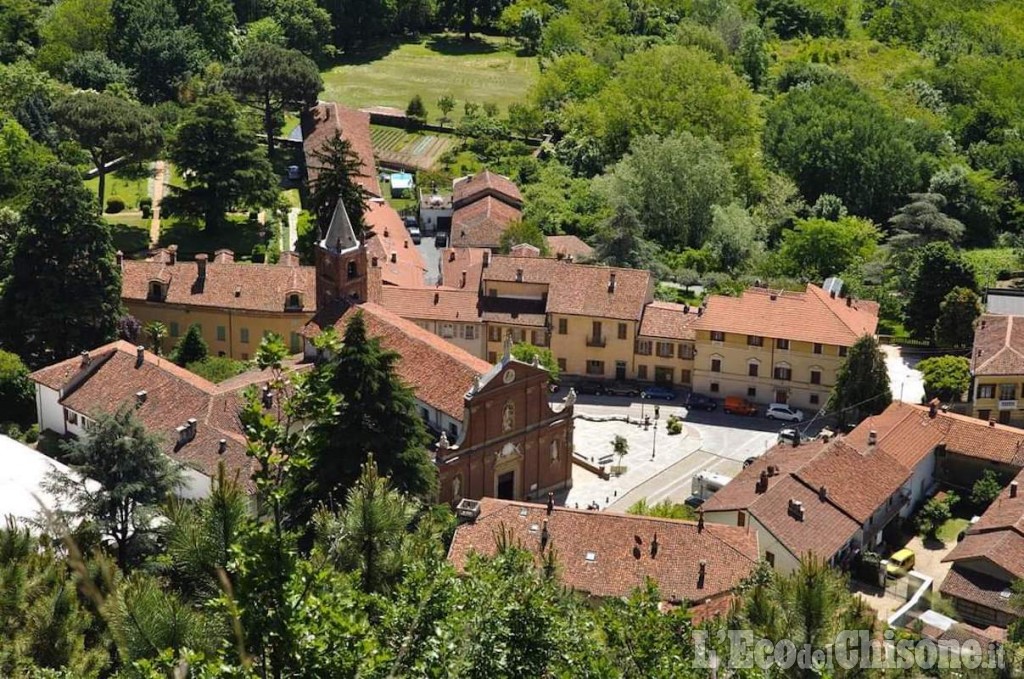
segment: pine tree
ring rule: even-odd
[[[947,242],[941,241],[927,244],[919,252],[911,276],[909,295],[906,308],[906,327],[915,337],[931,339],[940,313],[941,303],[954,288],[961,287],[977,293],[978,287],[973,266]]]
[[[853,420],[858,421],[864,416],[880,413],[888,407],[892,401],[888,372],[884,357],[875,338],[869,335],[865,335],[855,342],[849,350],[847,358],[839,370],[834,388],[828,406],[829,410],[836,411],[841,422]]]
[[[208,347],[202,336],[201,330],[198,324],[192,324],[179,342],[174,351],[174,362],[181,366],[186,366],[192,363],[203,361],[208,357]]]
[[[361,162],[347,140],[337,134],[325,143],[322,148],[313,153],[314,161],[311,165],[316,169],[308,185],[309,195],[321,234],[325,233],[340,197],[345,208],[357,234],[361,233],[364,227],[363,215],[369,194],[355,179],[363,176]]]

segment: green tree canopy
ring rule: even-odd
[[[191,324],[185,334],[178,343],[174,350],[173,358],[176,363],[181,366],[186,366],[191,363],[200,362],[206,359],[208,355],[208,347],[202,336],[201,327],[197,324]]]
[[[272,0],[271,5],[273,18],[280,27],[287,46],[301,52],[310,58],[319,61],[335,52],[331,43],[333,28],[330,12],[314,0]]]
[[[1000,480],[997,474],[992,469],[986,469],[978,480],[973,485],[969,498],[972,505],[979,508],[984,508],[991,504],[999,496],[1003,489],[1004,485]]]
[[[274,205],[278,194],[277,182],[268,159],[260,150],[252,130],[245,123],[238,106],[229,95],[219,94],[203,98],[184,112],[168,147],[168,157],[177,166],[182,177],[182,185],[171,185],[169,195],[164,198],[162,209],[165,213],[202,221],[207,229],[213,231],[224,224],[227,212],[236,209]]]
[[[551,381],[557,382],[559,378],[560,374],[557,361],[549,348],[536,346],[530,343],[520,342],[513,345],[511,351],[512,357],[523,362],[532,363],[535,357],[542,368],[548,371]]]
[[[283,124],[283,113],[287,108],[304,110],[316,103],[318,93],[324,88],[316,63],[297,50],[286,49],[272,44],[257,44],[248,44],[232,64],[224,71],[224,84],[243,102],[260,113],[267,145],[268,155],[273,155],[274,139]]]
[[[979,295],[970,289],[961,287],[952,289],[945,297],[940,304],[939,314],[934,329],[934,339],[939,346],[950,347],[964,347],[973,344],[975,323],[984,310]]]
[[[844,217],[836,221],[817,218],[798,220],[793,228],[782,231],[782,241],[776,259],[779,268],[787,275],[800,276],[819,281],[829,276],[837,275],[870,259],[876,250],[881,234],[871,222],[853,217]]]
[[[978,287],[974,270],[970,263],[947,242],[935,242],[927,245],[918,253],[910,278],[909,296],[906,307],[906,327],[916,337],[931,339],[934,335],[935,327],[941,311],[941,305],[949,293],[956,288],[962,288],[977,293]]]
[[[943,241],[956,245],[963,237],[965,229],[964,224],[942,212],[947,202],[943,195],[932,193],[914,193],[909,195],[911,202],[901,207],[897,213],[888,221],[893,233],[888,241],[894,246],[902,248],[918,248],[930,242]]]
[[[307,186],[313,211],[316,216],[318,229],[311,229],[314,238],[326,233],[338,201],[340,199],[357,234],[361,234],[365,227],[364,214],[367,208],[368,193],[356,180],[363,175],[361,161],[352,148],[348,140],[337,134],[327,140],[321,148],[313,152],[315,172],[310,174]]]
[[[922,373],[926,400],[937,398],[946,403],[960,402],[970,387],[970,363],[966,357],[945,355],[931,357],[921,360],[915,367]]]
[[[829,410],[837,412],[841,422],[858,421],[866,416],[880,413],[888,407],[892,400],[889,377],[884,356],[875,337],[865,335],[855,342],[838,372],[836,380],[828,405]]]
[[[513,246],[521,244],[528,244],[538,248],[542,256],[546,256],[550,253],[544,234],[536,224],[524,221],[519,221],[510,225],[501,235],[499,242],[501,253],[508,254]]]
[[[53,164],[42,169],[31,186],[21,223],[9,252],[10,264],[6,277],[0,284],[0,343],[17,353],[33,368],[103,345],[115,336],[117,320],[121,316],[120,277],[109,227],[99,220],[92,197],[84,187],[76,170],[66,165]]]
[[[10,421],[23,425],[27,425],[35,419],[35,391],[33,383],[29,378],[29,371],[18,355],[0,349],[0,401],[3,405],[3,413],[0,417],[5,421]]]
[[[712,206],[712,220],[709,234],[704,246],[716,261],[718,270],[732,272],[742,270],[759,257],[764,251],[764,238],[759,227],[746,209],[734,203],[723,207],[718,205]]]
[[[595,255],[597,260],[611,266],[630,268],[645,268],[657,259],[660,249],[657,245],[644,237],[644,229],[634,209],[625,205],[620,205],[615,208],[615,212],[601,225],[595,238]]]

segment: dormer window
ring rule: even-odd
[[[285,310],[302,310],[302,296],[298,293],[288,293],[286,297],[285,306]]]
[[[149,281],[147,299],[151,301],[163,301],[166,296],[166,286],[162,281],[156,280]]]

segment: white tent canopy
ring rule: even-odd
[[[38,518],[43,507],[49,510],[62,510],[71,509],[68,505],[43,489],[51,470],[67,475],[74,473],[68,467],[25,445],[6,436],[0,435],[0,521],[11,515],[22,525]]]

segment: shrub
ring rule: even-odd
[[[959,501],[959,497],[953,492],[949,492],[943,497],[937,496],[930,499],[919,512],[916,518],[918,531],[923,537],[934,538],[939,528],[952,517],[952,507]]]
[[[40,429],[38,424],[34,424],[24,431],[23,437],[24,443],[33,444],[37,442],[39,438]]]
[[[139,207],[141,211],[143,218],[151,218],[152,214],[152,199],[147,197],[148,198],[142,198],[139,202]]]
[[[187,370],[214,383],[218,383],[242,373],[246,368],[246,363],[225,357],[209,356],[203,360],[190,363],[186,366]]]
[[[111,214],[116,214],[122,212],[126,206],[124,199],[118,196],[110,196],[106,202],[106,213]]]
[[[682,421],[676,417],[672,416],[667,420],[666,427],[669,435],[677,435],[682,433],[683,429]]]

